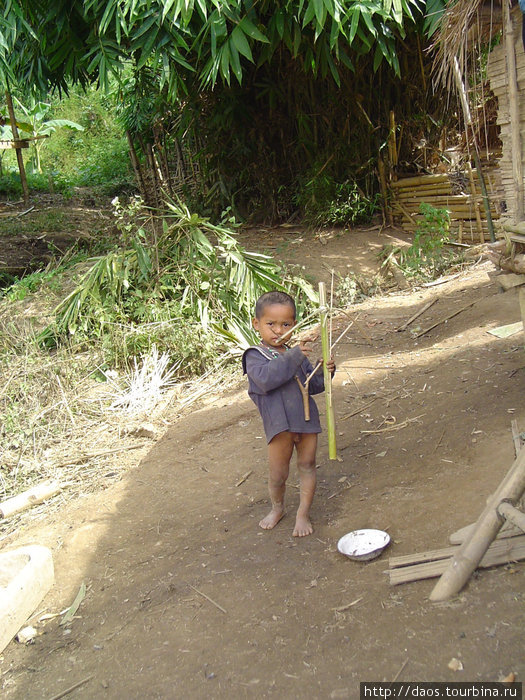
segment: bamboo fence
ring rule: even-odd
[[[413,233],[424,218],[420,210],[421,203],[425,203],[435,208],[447,210],[449,214],[451,238],[461,243],[482,243],[490,239],[483,203],[482,194],[476,169],[468,168],[464,171],[404,178],[390,183],[389,190],[389,205],[394,218],[394,222],[408,232]],[[491,216],[496,221],[501,213],[498,205],[501,189],[498,171],[494,168],[485,168],[484,173],[491,202]]]

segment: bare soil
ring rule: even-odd
[[[525,565],[520,562],[478,571],[459,595],[445,604],[428,601],[435,579],[391,587],[387,574],[389,557],[445,547],[450,534],[475,520],[515,458],[510,421],[525,429],[523,332],[501,340],[486,331],[521,319],[516,289],[501,293],[492,265],[485,262],[438,286],[389,292],[350,307],[350,316],[358,319],[336,350],[337,371],[333,390],[338,436],[338,460],[329,461],[325,433],[321,434],[318,456],[318,487],[312,514],[315,532],[307,538],[291,537],[298,497],[296,472],[291,473],[287,494],[288,514],[273,531],[261,532],[256,523],[268,510],[266,455],[261,423],[242,378],[234,389],[209,397],[190,413],[177,417],[142,461],[117,483],[68,503],[36,526],[29,520],[3,542],[5,548],[35,542],[52,548],[57,581],[38,612],[58,613],[71,604],[83,581],[88,591],[72,623],[60,627],[58,617],[37,624],[40,634],[28,647],[12,642],[1,656],[0,684],[4,699],[61,697],[66,690],[70,698],[359,698],[359,681],[496,681],[512,672],[524,680]],[[304,266],[313,279],[330,279],[328,269],[352,270],[370,279],[378,270],[377,252],[384,243],[399,241],[396,232],[357,231],[324,236],[282,229],[247,233],[248,244]],[[336,551],[339,537],[364,526],[388,530],[393,542],[379,558],[366,563],[349,560]],[[403,332],[395,330],[435,296],[438,300]],[[461,309],[457,315],[417,338],[417,333]],[[448,668],[453,657],[461,662],[463,671]],[[340,319],[333,332],[344,329],[348,319]],[[317,398],[323,416],[325,398]]]

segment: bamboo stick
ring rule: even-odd
[[[518,501],[525,490],[525,450],[521,450],[506,476],[502,481],[477,521],[473,534],[464,542],[435,586],[430,596],[431,601],[441,601],[449,599],[460,591],[480,562],[501,528],[502,522],[496,510],[503,500]]]
[[[334,409],[332,403],[332,390],[331,375],[327,365],[330,359],[330,350],[328,336],[328,329],[327,325],[328,315],[326,309],[326,292],[324,282],[319,282],[319,299],[321,308],[320,319],[320,325],[323,361],[323,370],[325,387],[326,405],[326,414],[329,454],[329,460],[337,460],[337,455]]]
[[[0,504],[0,518],[6,518],[30,508],[35,505],[39,504],[58,493],[62,487],[57,481],[48,480],[39,484],[24,492],[18,495],[8,499]]]
[[[396,331],[403,331],[415,320],[420,316],[437,301],[437,296],[427,303],[419,310],[410,317],[409,319],[396,329]]]
[[[424,335],[438,326],[446,322],[467,309],[474,305],[479,300],[475,300],[457,310],[423,330],[418,333],[414,338],[418,338]]]

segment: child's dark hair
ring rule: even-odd
[[[273,304],[278,304],[289,305],[293,310],[294,319],[296,315],[296,306],[292,297],[286,293],[278,291],[271,291],[264,294],[257,300],[255,308],[255,315],[257,319],[261,318],[263,312],[266,307]]]

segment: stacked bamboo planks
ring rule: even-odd
[[[460,172],[419,176],[401,179],[390,183],[390,205],[396,221],[402,228],[409,232],[414,232],[419,222],[423,220],[420,208],[421,203],[426,203],[437,209],[445,209],[449,212],[450,222],[450,233],[458,242],[475,243],[490,240],[477,172],[469,168],[466,172]],[[494,194],[496,171],[485,171],[484,174],[488,184],[489,193]],[[500,212],[494,201],[491,201],[491,211],[493,220],[499,218]]]

